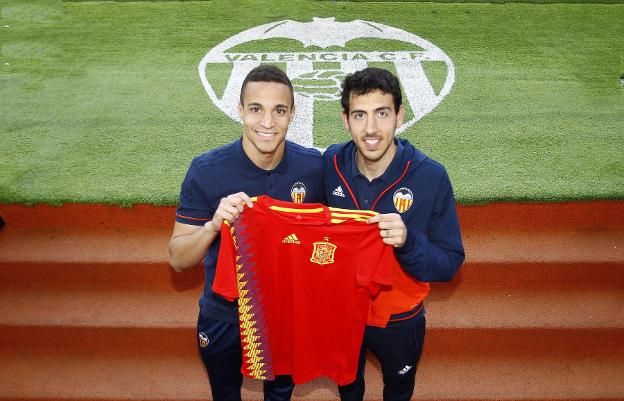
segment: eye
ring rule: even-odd
[[[282,108],[279,109],[277,109],[276,112],[278,115],[281,115],[285,114],[287,110]]]
[[[387,117],[388,115],[389,114],[385,111],[379,111],[378,115],[383,118],[383,117]]]
[[[256,113],[260,112],[260,107],[256,106],[253,106],[249,107],[249,109],[252,113]]]
[[[354,113],[353,116],[355,119],[360,119],[364,117],[364,113],[358,112],[359,113]]]

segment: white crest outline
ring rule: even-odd
[[[261,25],[245,30],[226,39],[208,51],[201,60],[198,66],[199,75],[203,86],[212,102],[234,121],[241,122],[237,109],[240,90],[243,80],[249,71],[261,63],[257,61],[239,61],[233,62],[226,57],[226,51],[238,45],[252,41],[277,38],[298,40],[304,47],[315,46],[325,48],[332,46],[345,46],[348,41],[359,38],[389,39],[414,44],[421,48],[423,52],[412,52],[413,60],[400,60],[394,61],[399,79],[403,87],[404,102],[408,101],[414,115],[396,130],[396,135],[401,134],[437,107],[450,92],[455,80],[455,67],[450,57],[434,44],[408,31],[371,21],[355,20],[348,22],[337,22],[334,17],[326,18],[314,17],[311,22],[301,22],[290,20],[277,21]],[[288,139],[307,147],[313,147],[313,111],[314,99],[295,93],[296,114],[287,135]],[[220,100],[205,74],[208,63],[233,63],[232,73],[223,96]],[[447,67],[447,75],[444,83],[437,96],[419,61],[443,61]],[[346,73],[351,73],[366,67],[367,62],[351,61],[341,62],[341,70]],[[292,63],[287,62],[287,74],[292,80],[308,67],[302,62],[290,67]],[[391,52],[381,52],[369,51],[360,53],[372,54],[378,57]],[[406,81],[411,83],[417,87],[406,85]],[[314,36],[315,31],[324,34]]]

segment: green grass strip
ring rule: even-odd
[[[624,85],[620,78],[624,73],[624,4],[559,4],[287,1],[110,2],[0,1],[0,203],[49,203],[84,202],[129,205],[137,203],[175,205],[181,180],[193,156],[239,137],[242,129],[211,102],[198,77],[197,66],[206,52],[230,36],[259,25],[281,20],[310,21],[314,17],[335,17],[337,21],[367,20],[399,28],[429,40],[451,57],[456,69],[456,80],[451,92],[432,113],[401,134],[448,168],[460,204],[496,201],[552,201],[596,199],[624,199]],[[315,145],[322,146],[348,139],[339,118],[339,103],[319,103],[315,117]],[[283,41],[249,44],[247,50],[299,50],[302,44]],[[444,83],[445,70],[434,63],[424,68],[436,90]],[[231,65],[212,65],[212,76],[228,78]],[[361,40],[350,44],[353,49],[374,49],[378,42]]]

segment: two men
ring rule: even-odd
[[[277,199],[289,200],[293,188],[305,188],[304,202],[322,202],[325,198],[330,206],[352,209],[370,209],[381,213],[368,221],[378,225],[384,242],[395,246],[395,254],[401,266],[393,271],[393,289],[381,293],[373,302],[370,310],[355,383],[340,388],[342,401],[363,400],[365,351],[369,349],[379,358],[384,376],[384,400],[409,400],[413,392],[415,372],[424,340],[425,320],[422,302],[429,292],[428,281],[450,281],[463,261],[464,257],[450,181],[443,167],[412,147],[408,141],[394,138],[395,131],[402,123],[404,113],[398,79],[385,70],[369,68],[346,77],[342,92],[343,121],[353,137],[351,142],[330,147],[323,156],[323,167],[318,152],[301,148],[285,140],[286,129],[294,114],[293,91],[287,77],[274,67],[261,66],[251,72],[243,84],[239,109],[244,127],[242,140],[204,154],[194,160],[183,183],[175,226],[170,243],[171,265],[178,271],[191,267],[204,258],[206,285],[200,304],[198,341],[209,376],[214,400],[240,400],[240,368],[241,354],[235,303],[228,303],[210,291],[219,247],[218,230],[223,220],[235,220],[243,210],[243,204],[253,206],[248,196],[266,194]],[[287,376],[265,383],[265,400],[290,399],[293,385]]]

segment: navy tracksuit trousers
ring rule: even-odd
[[[364,371],[366,360],[366,351],[370,350],[378,360],[382,371],[384,384],[383,401],[409,401],[414,391],[416,371],[424,342],[426,320],[424,315],[419,315],[409,319],[389,322],[386,328],[367,326],[366,328],[355,383],[338,387],[342,401],[362,401],[364,397],[365,386]]]
[[[241,401],[241,389],[243,378],[241,373],[242,357],[242,350],[240,339],[239,325],[221,321],[205,318],[200,315],[198,322],[198,344],[202,360],[207,370],[211,388],[213,401]],[[264,391],[264,401],[290,401],[294,386],[291,376],[276,376],[275,381],[264,381],[263,387]]]

